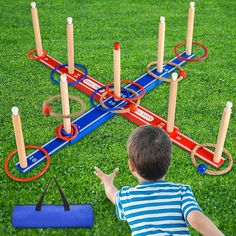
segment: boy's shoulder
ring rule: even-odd
[[[119,192],[123,195],[136,194],[134,193],[142,192],[161,191],[165,191],[182,192],[191,191],[191,189],[189,185],[182,184],[170,182],[162,180],[163,181],[155,181],[145,182],[141,183],[134,187],[128,186],[123,186]]]

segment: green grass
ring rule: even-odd
[[[1,9],[0,22],[0,49],[1,53],[0,86],[0,97],[1,101],[0,124],[0,235],[99,235],[131,235],[127,224],[116,219],[114,207],[106,198],[102,186],[92,172],[95,165],[108,173],[119,165],[120,171],[115,182],[119,188],[125,185],[137,185],[136,181],[129,172],[127,165],[126,142],[135,125],[118,115],[72,146],[65,148],[52,157],[49,170],[39,180],[28,183],[18,183],[9,179],[3,171],[3,165],[6,157],[15,147],[15,143],[11,121],[11,107],[16,105],[20,108],[26,144],[42,145],[53,137],[53,128],[62,122],[57,119],[44,117],[41,113],[42,102],[50,96],[59,93],[59,88],[50,82],[48,69],[36,62],[26,59],[26,52],[35,47],[30,12],[30,1],[19,0],[10,5],[7,1],[0,0]],[[156,59],[157,29],[160,15],[165,15],[167,24],[166,30],[165,59],[173,59],[173,48],[176,44],[185,40],[187,20],[187,9],[188,1],[153,0],[95,1],[58,0],[54,1],[38,0],[39,13],[43,45],[50,55],[65,63],[67,59],[66,54],[66,17],[73,16],[75,26],[75,60],[87,66],[90,75],[105,83],[111,81],[113,76],[112,47],[114,41],[121,41],[122,78],[133,80],[143,73],[148,62]],[[182,132],[201,143],[206,142],[215,142],[223,109],[227,100],[236,101],[235,55],[236,19],[235,15],[236,1],[200,1],[196,2],[196,19],[193,39],[209,47],[209,58],[201,63],[190,63],[185,66],[189,77],[180,83],[178,94],[176,124],[181,127]],[[56,176],[71,203],[92,203],[95,211],[95,226],[91,229],[14,229],[11,223],[11,214],[14,204],[35,204],[46,182],[50,176]],[[235,165],[229,174],[217,177],[199,175],[191,163],[189,154],[175,146],[173,150],[173,159],[166,179],[170,181],[191,185],[197,200],[204,211],[226,235],[235,235],[236,231],[236,204]],[[168,95],[168,84],[163,84],[142,98],[142,105],[162,116],[167,117]],[[235,158],[236,154],[235,141],[236,120],[234,107],[225,146]],[[47,203],[59,203],[59,198],[56,191],[49,191]],[[91,107],[87,96],[70,87],[70,93],[81,97],[87,103],[87,110]],[[12,171],[16,157],[10,166]],[[191,230],[192,235],[199,235],[195,231]],[[30,175],[40,170],[41,166]],[[20,174],[13,170],[13,174]]]

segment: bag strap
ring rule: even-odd
[[[58,183],[55,177],[51,177],[47,184],[47,185],[38,202],[35,208],[36,211],[41,211],[42,206],[43,204],[44,198],[53,179],[55,183],[60,194],[61,198],[62,201],[64,206],[64,210],[66,211],[70,210],[70,208],[67,200],[64,193],[63,192]]]

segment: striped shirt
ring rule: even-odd
[[[122,188],[118,193],[116,197],[116,212],[118,219],[127,221],[134,236],[159,235],[163,236],[176,235],[189,235],[187,216],[191,211],[196,210],[201,211],[201,210],[197,203],[190,187],[190,186],[172,183],[162,180],[158,180],[160,181],[146,182],[141,183],[134,188],[126,186]]]

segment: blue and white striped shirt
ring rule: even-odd
[[[189,235],[187,217],[190,212],[194,210],[202,211],[201,210],[197,203],[190,187],[190,186],[172,183],[162,180],[151,182],[144,182],[133,188],[131,187],[123,187],[118,193],[116,197],[116,212],[118,219],[127,221],[134,236],[159,235],[165,236],[174,235]]]

